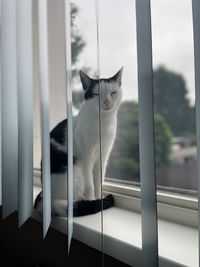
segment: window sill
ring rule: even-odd
[[[198,228],[198,202],[197,197],[181,193],[167,191],[157,189],[157,200],[158,218],[164,220],[191,227]],[[114,182],[116,183],[106,181],[103,185],[103,190],[105,193],[109,193],[113,194],[115,198],[115,202],[117,207],[131,211],[140,213],[141,209],[141,204],[140,187],[136,186],[132,186],[120,183]]]
[[[136,267],[142,266],[141,242],[141,218],[140,213],[127,210],[118,207],[114,207],[103,212],[104,224],[103,226],[104,230],[104,252],[113,257],[132,266]],[[190,266],[198,266],[198,229],[159,219],[158,221],[159,243],[159,259],[161,267]],[[101,250],[101,215],[99,212],[98,214],[76,218],[74,218],[74,230],[73,237],[78,240],[96,249]],[[63,217],[53,217],[51,226],[56,229],[66,234],[67,232],[67,219]],[[41,215],[34,211],[33,218],[41,221]],[[40,189],[39,187],[34,187],[34,195],[36,195]]]

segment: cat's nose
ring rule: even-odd
[[[105,105],[109,105],[110,103],[110,102],[107,98],[104,102]]]

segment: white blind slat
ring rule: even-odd
[[[38,1],[38,22],[39,27],[38,31],[39,35],[39,61],[40,97],[41,122],[41,131],[42,153],[42,181],[43,203],[43,237],[45,237],[49,227],[51,220],[51,193],[50,170],[50,140],[49,131],[50,133],[49,124],[49,72],[48,65],[49,67],[48,58],[48,31],[47,14],[47,10],[48,0],[44,0],[42,1]]]
[[[193,16],[193,25],[194,45],[194,52],[195,72],[195,88],[196,108],[196,130],[197,150],[197,160],[198,180],[198,211],[199,221],[198,219],[199,225],[199,245],[200,243],[200,26],[199,22],[200,14],[200,1],[198,0],[193,0],[192,2]],[[199,246],[199,266],[200,264],[200,244]]]
[[[2,116],[2,186],[3,219],[18,208],[18,126],[17,83],[17,62],[16,39],[16,0],[2,0],[1,4],[1,75],[2,73],[1,80],[2,96],[1,100]]]
[[[19,136],[18,140],[19,140],[19,197],[19,227],[31,216],[33,205],[33,86],[32,53],[32,0],[18,0],[17,3],[17,50],[18,72],[18,107],[19,117],[18,122]]]
[[[70,248],[73,231],[73,129],[72,108],[72,99],[71,78],[71,19],[70,0],[65,0],[66,32],[66,65],[67,75],[66,79],[67,91],[67,113],[68,125],[67,129],[68,139],[68,166],[67,181],[68,179],[67,186],[67,193],[68,201],[67,199],[68,207],[68,253],[70,249]]]
[[[150,12],[150,0],[136,0],[136,13],[137,35],[138,78],[139,102],[139,125],[140,163],[141,191],[141,206],[142,228],[142,254],[144,266],[153,267],[158,266],[158,248],[157,225],[156,189],[154,144],[154,130],[153,107],[153,81],[152,58],[151,22]]]

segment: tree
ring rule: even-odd
[[[72,63],[74,64],[77,62],[78,58],[79,55],[85,46],[85,42],[79,32],[76,26],[76,25],[75,21],[79,11],[78,7],[73,3],[71,3],[71,45],[72,59]]]
[[[168,164],[169,162],[169,157],[171,150],[172,132],[164,117],[158,113],[154,115],[154,125],[155,145],[155,152],[156,168],[159,168],[164,166]]]
[[[161,114],[165,118],[167,122],[170,126],[174,135],[177,136],[182,136],[188,134],[194,134],[195,128],[195,117],[194,108],[190,106],[189,101],[187,97],[187,90],[185,81],[182,75],[176,73],[168,70],[163,66],[158,68],[154,72],[154,94],[155,108],[155,112]]]
[[[71,51],[72,63],[72,67],[77,63],[78,59],[78,57],[82,51],[86,44],[83,38],[78,30],[76,26],[76,18],[78,14],[79,10],[79,8],[73,3],[71,3]],[[79,109],[83,100],[83,91],[75,91],[73,90],[72,92],[73,104],[77,109]],[[78,77],[78,72],[76,68],[74,68],[76,67],[72,68],[72,77],[74,78]]]
[[[138,179],[138,181],[140,176],[139,155],[139,132],[138,109],[138,103],[131,101],[127,102],[122,103],[118,113],[118,120],[117,133],[115,143],[112,151],[110,157],[107,169],[107,177],[129,180]],[[156,167],[160,167],[168,164],[170,151],[172,134],[170,128],[163,117],[159,114],[155,114],[154,118],[155,126],[155,145]]]
[[[129,101],[131,102],[123,102],[120,107],[118,114],[118,118],[117,133],[113,149],[110,156],[109,163],[107,168],[107,172],[106,176],[108,177],[122,179],[126,179],[130,180],[134,178],[139,178],[139,134],[138,111],[138,107],[137,103]]]

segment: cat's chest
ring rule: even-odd
[[[112,143],[113,139],[114,139],[116,130],[116,126],[114,122],[110,125],[106,125],[102,123],[101,131],[99,131],[99,125],[97,120],[96,123],[84,125],[81,126],[83,127],[77,127],[74,131],[74,150],[75,154],[81,158],[89,154],[94,154],[99,150],[100,144],[100,135],[101,137],[101,142],[103,147],[109,147],[109,144]]]

